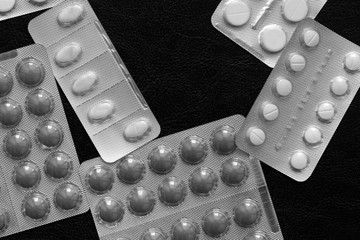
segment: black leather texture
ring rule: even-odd
[[[241,114],[246,116],[272,69],[268,67],[211,26],[211,17],[220,0],[89,0],[97,15],[162,127],[161,137],[235,114]],[[329,239],[360,240],[360,96],[357,95],[312,176],[307,182],[299,183],[262,163],[264,172],[285,240]],[[4,238],[8,240],[15,239],[98,239],[90,211],[85,214],[37,228]],[[321,23],[348,39],[360,45],[360,29],[359,24],[360,0],[329,0],[316,19]],[[39,13],[28,15],[0,22],[0,53],[34,43],[27,30],[28,22]],[[99,156],[65,96],[61,93],[66,113],[80,160],[84,161]]]

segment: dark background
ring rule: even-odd
[[[126,1],[110,0],[89,0],[97,15],[162,127],[161,137],[235,114],[247,114],[271,71],[271,69],[212,27],[210,19],[220,0],[130,0]],[[264,172],[282,230],[285,239],[360,239],[360,151],[359,147],[360,137],[360,97],[358,93],[347,112],[311,178],[303,183],[299,183],[263,164]],[[321,23],[360,46],[360,0],[329,0],[316,19]],[[98,239],[92,215],[88,213],[10,236],[3,239]],[[28,22],[40,12],[0,22],[0,53],[34,43],[27,30]],[[97,152],[67,100],[61,92],[66,113],[73,136],[80,161],[84,161],[98,156]]]

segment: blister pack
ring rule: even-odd
[[[237,146],[260,160],[298,181],[305,181],[311,175],[353,99],[360,86],[359,78],[360,62],[360,47],[342,37],[311,19],[306,19],[300,23],[279,61],[272,72],[255,102],[237,136]]]
[[[107,162],[114,162],[158,136],[160,132],[160,126],[115,49],[88,2],[84,0],[71,0],[57,6],[32,20],[29,25],[29,30],[35,41],[46,46],[56,79],[61,87],[103,160]]]
[[[211,19],[213,26],[236,43],[269,66],[274,67],[281,55],[283,50],[288,42],[300,21],[308,17],[315,18],[325,4],[327,0],[222,0],[213,14]]]
[[[86,189],[92,212],[99,235],[101,239],[186,239],[190,240],[219,238],[224,239],[283,239],[281,232],[258,160],[249,158],[247,154],[236,147],[235,140],[235,133],[240,127],[244,119],[240,114],[155,140],[121,159],[116,163],[108,164],[97,158],[82,163],[80,170],[82,181]]]
[[[1,166],[6,184],[1,184],[1,197],[12,204],[6,204],[5,209],[10,212],[14,211],[17,217],[10,216],[10,223],[18,226],[16,231],[11,231],[11,233],[22,231],[83,213],[88,210],[88,203],[84,194],[78,171],[80,165],[57,87],[51,69],[46,50],[43,46],[36,44],[8,52],[0,55],[0,137],[2,141],[2,151],[0,152]],[[8,195],[4,194],[8,190]],[[9,209],[12,205],[14,209]]]
[[[16,17],[34,12],[50,8],[64,1],[65,0],[0,0],[0,21]]]

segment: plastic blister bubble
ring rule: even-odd
[[[64,183],[61,185],[55,190],[53,198],[54,203],[55,207],[61,211],[67,212],[71,211],[75,211],[79,209],[82,202],[82,195],[80,187],[72,183]]]
[[[89,169],[87,174],[85,178],[86,183],[86,187],[91,191],[96,194],[103,194],[111,190],[112,187],[114,182],[114,175],[110,168],[104,165],[97,165],[90,169]]]
[[[0,100],[0,126],[4,128],[12,128],[18,125],[22,119],[23,114],[22,111],[20,104],[14,100],[10,98],[4,98]]]
[[[179,149],[179,154],[183,161],[184,161],[189,164],[194,165],[198,164],[205,160],[206,156],[207,156],[208,148],[206,144],[203,139],[197,136],[192,136],[185,138],[181,143]]]
[[[135,187],[137,188],[133,188],[127,197],[127,204],[129,211],[133,214],[137,216],[145,216],[151,213],[151,212],[154,208],[156,202],[155,197],[155,193],[150,190],[143,187]]]
[[[43,194],[39,192],[32,192],[28,194],[27,194],[24,199],[21,208],[21,210],[24,216],[25,217],[35,222],[43,221],[48,218],[48,216],[50,212],[50,202],[48,198]]]
[[[107,196],[100,199],[95,208],[95,215],[100,223],[108,227],[114,227],[119,223],[121,222],[125,213],[125,208],[124,204],[120,201],[108,196]]]
[[[176,206],[182,203],[186,197],[187,193],[186,183],[183,181],[175,177],[166,177],[161,183],[158,188],[158,194],[160,201],[166,205],[171,206]]]
[[[34,163],[25,161],[20,163],[14,168],[13,175],[12,179],[14,184],[24,190],[30,190],[35,188],[40,184],[41,178],[41,171],[39,167]]]
[[[119,162],[117,166],[117,175],[120,181],[121,181],[128,184],[133,184],[137,183],[143,179],[146,170],[145,165],[137,156],[133,155],[129,155],[127,156],[122,158]]]
[[[71,158],[71,156],[64,152],[60,151],[57,151],[50,153],[47,157],[44,163],[44,171],[48,178],[49,177],[51,180],[56,181],[60,181],[68,179],[71,175],[73,170],[73,162]]]
[[[43,149],[46,150],[50,150],[58,148],[61,144],[64,138],[63,133],[62,126],[61,128],[60,124],[53,120],[48,120],[41,122],[35,131],[35,140],[38,145]]]
[[[187,218],[181,218],[172,225],[171,232],[171,239],[176,240],[198,240],[200,235],[200,228],[199,224],[198,224],[192,220]]]
[[[157,147],[152,150],[148,157],[148,162],[150,169],[156,173],[161,174],[166,174],[170,172],[174,169],[177,162],[177,158],[176,155],[173,150],[163,145]]]
[[[203,217],[202,222],[202,226],[203,230],[207,235],[211,237],[218,238],[223,236],[227,233],[229,229],[231,224],[231,220],[229,214],[219,209],[212,209],[205,213]]]
[[[16,130],[11,130],[5,137],[3,141],[3,149],[6,154],[6,155],[15,160],[23,159],[29,155],[31,151],[32,145],[31,139],[29,135],[23,130],[22,130],[14,129]]]
[[[38,60],[34,58],[29,57],[29,58],[22,59],[17,65],[16,68],[16,77],[19,83],[26,87],[30,88],[35,87],[41,84],[43,81],[45,77],[45,70],[43,64]]]
[[[47,117],[53,112],[55,106],[54,100],[51,94],[47,91],[43,89],[36,89],[32,91],[27,95],[25,103],[25,107],[28,113],[29,114],[36,118]]]

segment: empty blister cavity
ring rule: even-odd
[[[112,101],[108,100],[104,100],[96,104],[91,107],[90,108],[87,115],[88,117],[89,122],[93,124],[100,124],[110,119],[111,119],[114,114],[115,110],[115,105]]]
[[[140,240],[167,240],[168,238],[167,234],[161,229],[159,228],[150,228],[143,232],[143,233],[140,238]]]
[[[333,78],[330,83],[330,90],[332,94],[336,97],[342,97],[350,93],[350,87],[348,79],[344,77],[340,76],[337,77]]]
[[[117,175],[120,181],[121,181],[128,184],[135,184],[142,180],[145,174],[146,170],[145,164],[137,156],[133,155],[128,155],[120,159],[120,160],[117,166]]]
[[[322,131],[319,127],[315,126],[308,126],[304,132],[303,136],[303,140],[307,145],[311,147],[315,147],[322,143],[323,141],[323,135]]]
[[[320,121],[323,122],[327,123],[331,122],[334,118],[336,114],[337,111],[335,106],[332,102],[326,101],[319,103],[317,108],[316,111],[317,116]]]
[[[0,66],[0,97],[3,97],[7,95],[11,92],[13,85],[13,79],[9,71],[6,71],[4,68],[3,70]]]
[[[73,170],[73,162],[69,154],[66,153],[61,151],[56,151],[49,154],[44,163],[44,173],[45,173],[47,177],[54,181],[59,181],[68,179],[71,175]]]
[[[297,53],[293,53],[291,54],[290,54],[286,62],[286,66],[288,70],[288,71],[293,72],[298,72],[303,71],[306,65],[306,60],[304,56]]]
[[[83,5],[75,2],[75,3],[64,8],[58,13],[57,17],[57,21],[60,26],[65,28],[66,27],[70,27],[76,24],[85,18],[85,9]]]
[[[26,195],[24,199],[22,204],[21,209],[23,216],[35,222],[38,222],[43,221],[47,219],[50,212],[50,207],[51,207],[49,199],[43,194],[39,192],[31,192]]]
[[[247,165],[239,158],[230,158],[225,161],[221,166],[221,168],[220,172],[221,178],[224,183],[229,186],[236,187],[243,185],[246,181],[248,177],[249,173],[249,171]]]
[[[266,234],[262,231],[254,231],[256,232],[251,232],[245,236],[243,240],[269,240],[269,239]]]
[[[73,42],[69,44],[65,46],[64,46],[58,50],[58,51],[55,55],[54,60],[57,66],[63,68],[70,66],[79,61],[81,57],[82,52],[82,48],[80,44],[75,42]]]
[[[228,213],[219,209],[215,208],[210,210],[206,212],[202,219],[202,226],[203,230],[207,235],[211,237],[218,238],[223,236],[229,231],[231,223],[231,221],[230,217]]]
[[[127,206],[130,212],[133,214],[137,216],[145,216],[151,213],[154,208],[156,200],[155,199],[155,193],[150,190],[146,188],[142,187],[137,187],[132,189],[127,197]]]
[[[305,169],[308,165],[310,161],[308,154],[306,152],[299,150],[298,150],[291,154],[290,159],[290,166],[291,166],[293,170],[297,171],[301,171]]]
[[[174,169],[177,162],[177,158],[175,152],[170,148],[165,147],[167,146],[162,145],[153,149],[150,153],[148,157],[148,162],[150,169],[156,173],[161,174],[166,174],[170,172]]]
[[[17,3],[17,0],[0,0],[0,15],[5,14],[9,12],[14,9]]]
[[[350,52],[346,54],[344,58],[344,67],[347,71],[353,73],[351,72],[359,71],[360,69],[360,53],[356,52]]]
[[[75,211],[79,209],[82,202],[82,196],[81,189],[76,185],[72,183],[64,183],[57,187],[57,188],[54,193],[53,200],[55,207],[59,210],[65,212]]]
[[[199,224],[192,220],[188,218],[181,218],[174,223],[171,228],[170,235],[172,240],[198,240],[200,236],[200,228]]]
[[[279,110],[277,106],[276,105],[269,102],[264,102],[261,107],[259,113],[260,117],[267,121],[272,121],[277,119],[279,115]]]
[[[35,131],[35,140],[39,147],[45,150],[51,150],[59,147],[63,141],[64,135],[63,137],[63,132],[62,128],[59,123],[56,122],[52,120],[48,120],[41,122]]]
[[[273,91],[276,96],[282,97],[286,97],[290,95],[292,93],[293,87],[292,83],[287,79],[279,77],[279,78],[276,79],[274,84],[273,87]]]
[[[23,59],[17,64],[15,72],[18,82],[24,86],[30,88],[35,87],[41,84],[43,81],[45,77],[45,70],[43,64],[38,60],[34,58],[30,57],[28,58]]]
[[[271,53],[275,53],[281,51],[285,46],[287,42],[287,37],[286,33],[281,26],[275,24],[271,24],[264,27],[259,34],[259,42],[261,47],[266,51]]]
[[[36,118],[44,117],[48,117],[53,111],[55,106],[54,100],[51,94],[45,90],[43,89],[36,89],[28,93],[25,102],[25,107],[28,113],[32,116]]]
[[[257,146],[261,145],[265,142],[266,138],[266,136],[265,132],[261,129],[257,127],[251,127],[247,130],[246,135],[247,141],[251,144],[255,146]]]
[[[79,77],[75,80],[74,81],[71,87],[71,90],[74,95],[79,96],[84,96],[89,93],[93,91],[96,87],[99,81],[99,77],[98,76],[95,72],[92,71],[88,71]]]
[[[309,10],[308,1],[306,0],[283,0],[281,7],[283,17],[287,20],[291,22],[298,22],[306,18],[308,14]]]
[[[250,228],[256,224],[260,221],[261,214],[260,209],[258,205],[254,200],[250,199],[244,199],[242,202],[237,205],[234,209],[234,221],[240,226],[246,228]]]
[[[242,0],[231,0],[226,4],[224,9],[223,12],[223,16],[226,22],[231,25],[237,27],[241,26],[245,24],[249,21],[251,14],[251,9],[247,3],[248,2],[246,2]]]
[[[211,146],[214,151],[221,155],[228,155],[235,151],[236,147],[235,140],[235,133],[236,135],[235,129],[229,126],[221,126],[219,127],[213,131],[210,137],[210,144]]]
[[[3,149],[7,156],[15,160],[23,159],[28,156],[31,151],[32,145],[31,139],[29,135],[24,131],[22,130],[14,129],[9,132],[5,137],[3,143]]]
[[[196,136],[192,136],[185,138],[180,144],[179,150],[179,154],[182,160],[189,164],[194,165],[198,164],[205,160],[206,157],[208,153],[208,147],[205,142],[203,138]]]
[[[7,210],[3,208],[0,208],[0,234],[6,231],[6,230],[9,226],[10,222],[10,216]]]
[[[124,216],[125,212],[125,207],[123,203],[119,200],[117,200],[109,196],[108,196],[101,198],[96,205],[94,213],[98,222],[109,228],[114,227],[121,222]]]
[[[302,34],[300,38],[301,43],[305,46],[310,48],[314,48],[315,47],[319,44],[320,40],[320,36],[318,32],[311,28],[306,28],[302,33]]]
[[[149,119],[141,118],[136,120],[126,126],[123,133],[125,140],[132,143],[137,142],[144,139],[148,137],[151,131],[151,127]]]
[[[22,110],[20,104],[14,100],[10,98],[4,98],[0,100],[0,126],[6,128],[11,128],[16,126],[21,122],[23,114],[22,115]]]
[[[12,180],[15,185],[24,190],[31,190],[35,188],[40,184],[41,178],[41,173],[40,169],[36,164],[32,162],[24,161],[15,166],[12,176]]]
[[[187,191],[185,182],[176,177],[166,177],[161,183],[158,187],[158,195],[161,202],[168,206],[176,206],[180,204],[184,201],[187,194]]]
[[[110,168],[104,165],[97,165],[89,169],[85,177],[85,184],[87,188],[88,189],[92,192],[99,195],[109,192],[112,188],[114,181],[114,175]]]
[[[192,173],[189,178],[189,186],[192,192],[197,195],[200,196],[208,196],[213,193],[216,189],[218,184],[218,178],[214,171],[211,169],[207,167],[202,167],[195,169]]]

